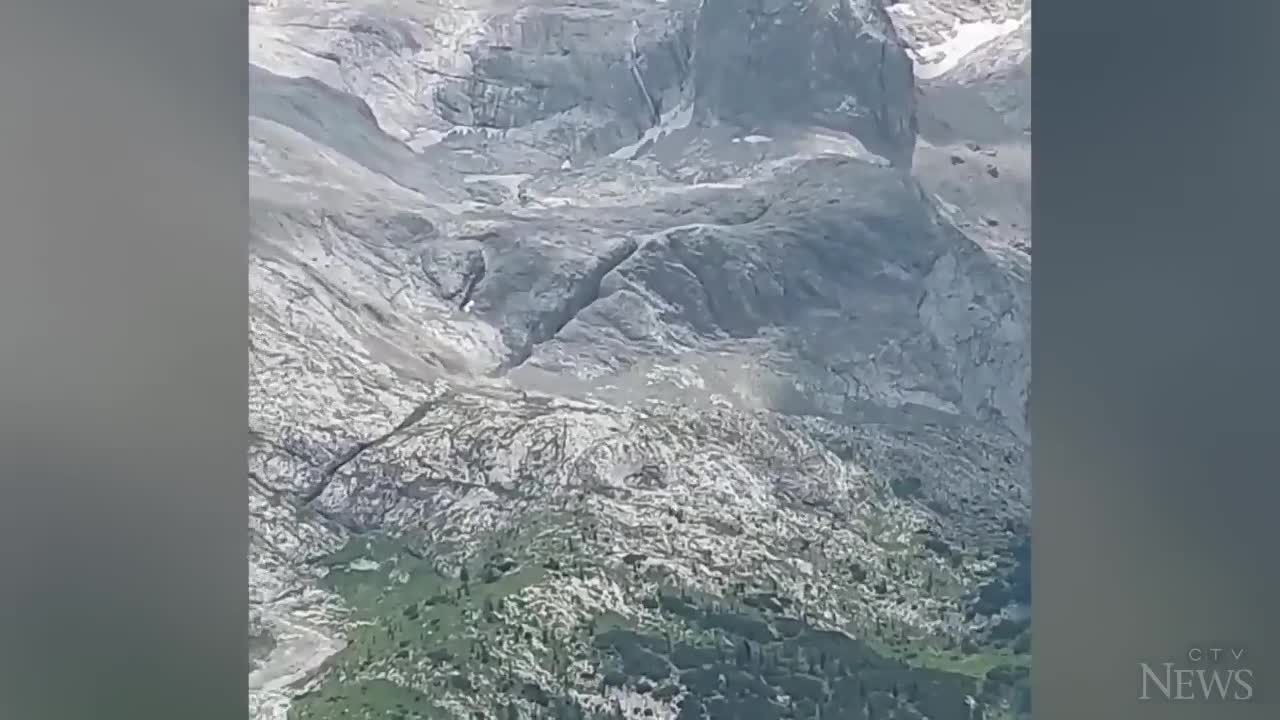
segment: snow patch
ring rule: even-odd
[[[549,208],[569,207],[579,204],[572,198],[553,196],[546,196],[537,199],[536,204]]]
[[[438,130],[429,129],[421,131],[407,142],[411,149],[419,153],[423,151],[427,148],[438,144],[444,141],[447,136],[447,132]]]
[[[698,182],[685,186],[681,186],[676,189],[677,192],[684,190],[709,189],[725,189],[738,190],[744,187],[741,183],[719,182]]]
[[[876,165],[887,166],[891,164],[886,158],[870,151],[854,135],[827,130],[814,130],[802,147],[802,152],[819,156],[826,155],[836,155],[855,158]]]
[[[646,143],[654,142],[673,132],[687,128],[693,120],[693,108],[691,104],[685,103],[662,115],[658,124],[648,129],[639,140],[632,144],[619,149],[610,154],[612,159],[631,160]]]
[[[513,194],[518,193],[521,184],[532,176],[528,174],[517,173],[515,174],[470,174],[463,177],[464,184],[470,184],[480,182],[490,182],[498,184],[502,186],[509,192]]]
[[[1028,13],[1017,19],[1009,19],[1001,22],[981,21],[965,23],[957,20],[949,39],[941,43],[918,50],[915,55],[919,61],[915,68],[915,75],[921,79],[931,79],[941,76],[958,66],[962,59],[984,45],[1016,31],[1029,21],[1030,14]]]
[[[440,142],[455,139],[476,136],[486,139],[500,139],[503,135],[502,130],[493,128],[488,128],[468,126],[455,126],[450,129],[440,138]]]
[[[960,214],[961,210],[958,206],[947,201],[937,194],[934,194],[933,197],[938,206],[943,210],[945,214],[949,215],[949,219]]]
[[[917,13],[913,6],[905,2],[899,2],[885,7],[886,11],[905,17],[917,17]]]

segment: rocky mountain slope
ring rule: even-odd
[[[1025,713],[1028,629],[1029,7],[1021,2],[830,0],[259,0],[251,3],[250,525],[251,711],[254,718],[994,718]]]

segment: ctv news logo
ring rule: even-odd
[[[1254,672],[1248,665],[1248,659],[1244,648],[1222,647],[1193,647],[1183,657],[1171,662],[1139,663],[1141,678],[1139,701],[1230,702],[1248,702],[1254,698]]]

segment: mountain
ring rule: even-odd
[[[259,0],[250,3],[250,681],[253,718],[979,718],[1026,715],[1029,588],[1029,5],[1021,2],[830,0]]]

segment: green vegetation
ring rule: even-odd
[[[370,679],[328,686],[322,691],[299,699],[293,710],[293,716],[299,718],[353,717],[358,718],[384,718],[400,720],[442,717],[440,710],[426,695],[384,680]]]
[[[969,654],[943,651],[935,648],[928,648],[918,653],[911,664],[917,667],[939,670],[950,673],[962,674],[979,679],[985,679],[989,671],[995,668],[1005,666],[1029,666],[1030,656],[1016,654],[1004,649],[993,649],[989,651]]]
[[[456,577],[444,577],[429,559],[392,540],[380,536],[353,540],[348,546],[318,563],[329,569],[323,584],[343,597],[351,608],[353,625],[347,646],[327,663],[320,687],[296,701],[291,715],[298,720],[329,717],[426,719],[445,717],[429,689],[471,690],[478,679],[511,683],[488,665],[493,643],[519,643],[529,631],[501,623],[495,609],[511,595],[543,578],[546,568],[495,554],[476,566],[463,569]]]
[[[767,614],[747,605],[727,609],[729,602],[664,591],[655,604],[663,610],[661,627],[616,628],[597,634],[595,646],[604,653],[606,682],[678,687],[684,691],[679,701],[679,720],[770,720],[824,718],[845,720],[926,717],[938,720],[982,718],[982,687],[990,670],[1020,661],[1010,654],[995,653],[960,656],[948,667],[937,659],[942,655],[929,654],[913,665],[879,652],[876,646],[841,633],[817,629],[796,618]],[[972,716],[965,697],[973,697],[981,703]],[[1004,702],[1004,694],[987,694],[993,707]]]
[[[619,716],[616,706],[591,711],[570,700],[570,689],[602,698],[621,688],[673,706],[681,720],[996,720],[1028,705],[1026,656],[992,643],[945,650],[901,637],[859,638],[813,627],[779,594],[736,587],[728,597],[714,597],[671,586],[653,592],[633,583],[636,604],[646,609],[643,621],[611,614],[587,620],[567,637],[535,625],[537,614],[525,610],[516,597],[524,588],[583,570],[591,554],[569,551],[583,531],[550,517],[542,530],[496,538],[462,569],[442,570],[438,561],[386,537],[363,537],[318,563],[328,569],[323,583],[345,599],[352,612],[348,646],[326,663],[312,691],[295,701],[290,720],[362,719],[429,720],[458,717],[442,706],[446,695],[476,700],[489,720],[610,720]],[[543,669],[554,679],[541,685],[526,678],[511,661],[518,657]],[[621,581],[637,576],[640,560],[624,560],[613,576]],[[977,701],[972,714],[967,697]]]

